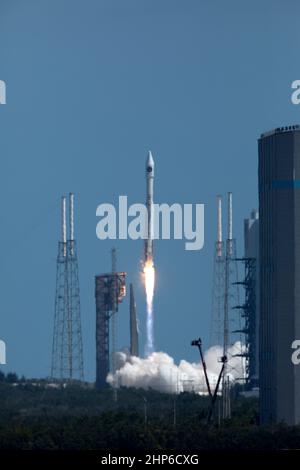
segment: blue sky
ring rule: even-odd
[[[205,203],[205,246],[201,252],[186,252],[182,241],[160,241],[155,244],[155,259],[157,270],[157,286],[155,300],[155,334],[156,348],[167,352],[176,359],[197,359],[189,341],[200,334],[207,345],[209,334],[213,251],[216,230],[215,215],[215,195],[233,191],[234,229],[240,255],[242,251],[243,220],[257,204],[257,139],[261,132],[279,126],[300,123],[300,107],[291,104],[291,82],[300,78],[299,44],[300,40],[299,20],[300,4],[295,0],[229,1],[179,0],[0,0],[0,78],[7,83],[7,104],[0,107],[0,336],[7,344],[7,365],[1,368],[30,376],[46,376],[50,370],[60,198],[63,193],[74,192],[76,196],[76,232],[78,241],[85,368],[87,377],[93,380],[95,368],[95,327],[94,274],[110,270],[111,241],[99,241],[96,237],[96,207],[103,202],[117,203],[118,195],[127,194],[130,203],[145,201],[144,169],[147,150],[152,149],[156,165],[155,202]],[[140,266],[143,250],[142,241],[117,241],[118,269],[128,272],[128,280],[135,283],[143,349],[145,317],[144,293],[140,280]],[[119,343],[121,347],[129,345],[128,297],[119,310]]]

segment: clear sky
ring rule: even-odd
[[[54,305],[57,242],[59,235],[59,207],[61,194],[73,191],[76,196],[76,233],[78,241],[85,367],[87,377],[93,380],[95,368],[95,323],[94,274],[110,270],[110,252],[113,242],[96,240],[96,207],[103,202],[117,203],[119,195],[127,194],[131,203],[145,201],[144,169],[147,150],[152,149],[156,165],[155,202],[205,203],[205,246],[201,252],[186,252],[182,241],[160,241],[155,244],[155,259],[158,279],[155,300],[155,334],[156,348],[167,352],[176,359],[198,359],[189,341],[200,334],[207,345],[209,335],[213,250],[216,232],[215,209],[215,194],[233,191],[234,231],[242,255],[243,220],[257,204],[257,138],[262,132],[276,127],[300,122],[300,107],[291,104],[291,81],[300,79],[299,30],[300,4],[297,0],[226,0],[0,0],[0,78],[7,83],[7,104],[0,107],[0,335],[7,345],[7,365],[1,369],[31,376],[46,376],[50,371]],[[145,305],[139,270],[144,246],[141,241],[117,241],[118,269],[128,273],[128,280],[135,284],[143,350],[145,317]],[[129,342],[128,297],[119,310],[119,344],[126,347]]]

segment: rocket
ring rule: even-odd
[[[148,220],[147,221],[147,233],[145,241],[145,264],[149,261],[153,261],[153,249],[154,227],[154,217],[153,194],[154,172],[154,162],[153,157],[151,151],[149,151],[146,162],[146,200],[147,216]]]

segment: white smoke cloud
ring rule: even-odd
[[[118,387],[122,386],[127,387],[148,389],[151,388],[160,392],[173,393],[179,393],[185,391],[194,391],[198,393],[206,393],[207,391],[203,369],[201,363],[190,363],[185,360],[181,360],[178,366],[174,363],[174,359],[164,352],[155,352],[146,358],[141,358],[129,355],[128,352],[117,352],[117,369],[114,375],[110,373],[107,378],[107,382],[112,385]],[[234,355],[245,351],[245,346],[237,341],[228,351],[228,371],[231,381],[244,377],[245,361],[239,357],[234,357]],[[222,346],[213,346],[204,353],[209,380],[213,389],[216,384],[222,364],[218,361],[223,354]]]

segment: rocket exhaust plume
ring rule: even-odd
[[[153,299],[154,295],[155,275],[155,271],[152,259],[146,261],[144,268],[144,279],[146,296],[147,312],[147,326],[146,324],[147,332],[147,339],[145,353],[147,357],[154,352],[154,342],[153,319]]]
[[[164,352],[155,352],[145,358],[131,356],[126,351],[116,353],[117,357],[117,369],[115,374],[110,373],[107,377],[107,382],[113,386],[134,388],[153,389],[161,392],[174,394],[184,392],[195,392],[200,394],[207,395],[207,387],[205,379],[203,367],[200,362],[192,363],[182,359],[177,365],[173,358]],[[218,361],[223,354],[223,347],[215,345],[208,349],[204,354],[208,377],[213,389],[215,388],[222,364]],[[229,378],[232,383],[240,381],[245,375],[245,368],[237,354],[246,351],[246,347],[239,342],[237,342],[228,349],[229,356],[228,360],[230,369]],[[243,361],[245,364],[245,357]]]
[[[147,237],[145,241],[144,263],[143,274],[145,287],[147,310],[147,322],[146,326],[147,332],[147,336],[145,352],[146,358],[154,352],[154,343],[153,320],[153,302],[155,282],[155,271],[153,259],[153,238],[154,234],[153,225],[153,191],[154,169],[154,161],[151,152],[149,151],[146,163],[146,203],[148,220],[147,227]]]

